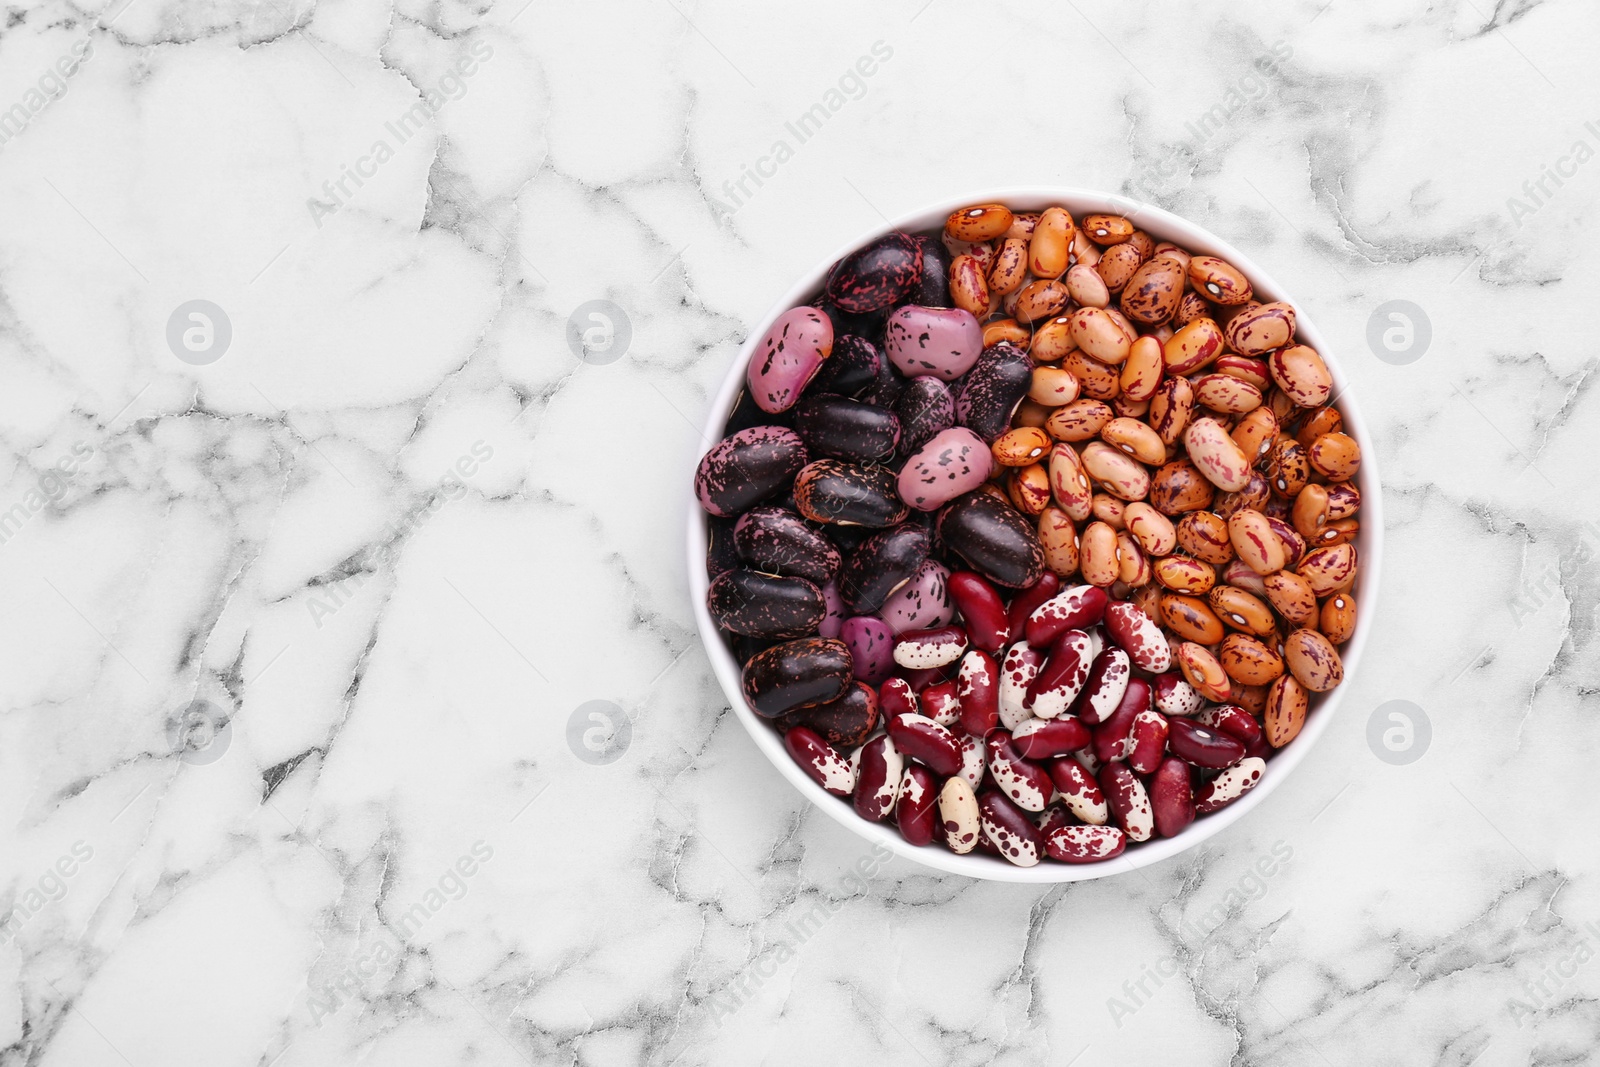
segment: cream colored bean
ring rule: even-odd
[[[1084,446],[1081,456],[1083,466],[1090,478],[1112,495],[1127,501],[1143,500],[1149,493],[1151,485],[1150,473],[1142,464],[1101,441],[1091,441]]]
[[[1288,554],[1283,544],[1275,534],[1266,515],[1252,509],[1241,508],[1228,519],[1230,541],[1236,553],[1255,573],[1264,577],[1282,570],[1286,563]]]
[[[1184,434],[1184,442],[1189,456],[1201,474],[1219,488],[1231,492],[1243,489],[1250,483],[1251,465],[1250,459],[1219,422],[1209,417],[1201,417],[1192,421]]]
[[[948,848],[956,854],[966,854],[977,848],[981,827],[980,809],[971,785],[959,773],[947,779],[940,791],[938,799],[939,817],[945,829],[944,839]]]
[[[1172,553],[1176,545],[1176,529],[1171,521],[1145,501],[1129,502],[1124,509],[1124,520],[1126,528],[1136,537],[1146,554],[1153,557],[1161,557]]]
[[[1135,458],[1141,463],[1157,467],[1168,460],[1167,447],[1156,432],[1143,422],[1131,417],[1118,417],[1105,424],[1100,431],[1100,436],[1106,443]]]

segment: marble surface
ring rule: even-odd
[[[1595,393],[1600,10],[1574,0],[998,5],[921,0],[773,8],[700,0],[613,3],[122,0],[110,7],[50,0],[8,6],[0,41],[0,655],[0,1063],[51,1067],[346,1064],[1275,1063],[1488,1065],[1587,1061],[1600,1039],[1600,859],[1594,850],[1600,427]],[[717,690],[689,615],[681,532],[703,416],[748,327],[805,268],[884,217],[983,187],[1056,182],[1155,200],[1236,242],[1295,293],[1331,338],[1378,440],[1386,483],[1388,565],[1372,645],[1333,728],[1266,805],[1201,849],[1142,873],[1046,890],[944,877],[880,855],[806,805],[760,756]],[[603,765],[584,741],[626,716],[628,741]]]

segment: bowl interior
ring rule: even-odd
[[[1255,809],[1304,758],[1325,729],[1357,670],[1372,622],[1370,612],[1359,611],[1354,635],[1340,650],[1345,668],[1345,683],[1330,692],[1313,696],[1305,725],[1299,736],[1271,758],[1260,785],[1223,810],[1198,818],[1181,834],[1132,846],[1116,859],[1098,864],[1068,865],[1048,860],[1026,869],[978,852],[960,856],[936,845],[917,847],[905,842],[891,822],[870,823],[857,816],[850,804],[825,792],[791,760],[777,731],[745,705],[740,686],[740,668],[706,610],[707,519],[696,503],[689,511],[687,538],[690,587],[699,631],[719,681],[737,716],[775,767],[824,812],[863,838],[923,866],[975,878],[1030,883],[1055,883],[1102,877],[1154,864],[1201,843]],[[1247,273],[1258,299],[1289,302],[1296,308],[1297,338],[1322,354],[1334,378],[1334,397],[1344,417],[1345,431],[1356,439],[1363,457],[1356,481],[1362,497],[1360,530],[1356,542],[1362,569],[1354,588],[1363,604],[1375,605],[1382,552],[1382,504],[1374,447],[1338,360],[1307,313],[1307,308],[1235,248],[1187,220],[1118,195],[1070,188],[1020,188],[989,191],[935,204],[864,233],[811,270],[751,330],[712,405],[705,432],[708,441],[718,441],[740,391],[751,352],[780,313],[814,298],[821,290],[827,271],[839,257],[891,230],[937,232],[952,211],[976,203],[999,202],[1020,211],[1037,211],[1053,205],[1065,206],[1076,219],[1087,213],[1123,214],[1157,240],[1170,240],[1193,252],[1221,257]]]

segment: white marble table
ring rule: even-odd
[[[311,1064],[1511,1064],[1585,1061],[1600,1042],[1600,857],[1596,857],[1597,355],[1600,10],[1573,0],[1359,3],[968,5],[945,0],[767,6],[662,0],[607,4],[133,0],[104,10],[53,1],[10,8],[0,37],[0,591],[0,906],[0,1063],[56,1067]],[[730,715],[691,624],[680,537],[701,421],[746,329],[804,268],[883,217],[982,186],[1049,182],[1119,190],[1180,212],[1238,243],[1296,293],[1332,338],[1381,446],[1389,518],[1387,567],[1374,642],[1334,727],[1268,804],[1200,850],[1140,874],[1053,889],[969,882],[878,859],[784,784]],[[1397,699],[1419,707],[1432,728],[1399,765],[1367,741],[1378,708]],[[619,306],[609,361],[579,362],[567,344],[568,317],[595,299]],[[604,766],[578,759],[593,700],[631,718],[627,750]],[[1380,341],[1394,300],[1419,307],[1432,337]]]

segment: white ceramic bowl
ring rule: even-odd
[[[1329,693],[1314,697],[1301,735],[1270,759],[1262,782],[1248,794],[1223,810],[1197,819],[1179,836],[1132,845],[1117,859],[1095,864],[1069,865],[1047,860],[1027,869],[979,852],[959,856],[936,844],[920,848],[906,843],[890,820],[875,824],[859,818],[848,801],[825,793],[789,756],[777,731],[748,707],[741,693],[741,668],[722,640],[706,609],[706,517],[695,501],[688,522],[688,565],[696,619],[713,668],[737,716],[774,767],[821,810],[856,834],[914,862],[943,871],[981,879],[1035,883],[1066,882],[1108,876],[1155,864],[1193,847],[1227,828],[1266,800],[1307,755],[1326,728],[1357,671],[1372,621],[1382,558],[1382,504],[1375,449],[1334,352],[1309,315],[1307,305],[1292,296],[1240,251],[1189,221],[1152,206],[1092,190],[1035,187],[985,191],[930,206],[862,234],[802,277],[751,331],[712,405],[705,433],[709,441],[718,441],[743,384],[750,353],[776,318],[790,308],[811,302],[821,289],[827,272],[837,259],[889,231],[935,232],[954,209],[973,204],[999,201],[1018,211],[1038,211],[1055,204],[1066,207],[1076,219],[1093,212],[1125,215],[1156,240],[1170,240],[1196,253],[1219,256],[1247,273],[1258,299],[1287,301],[1296,308],[1298,338],[1322,353],[1333,375],[1336,401],[1344,416],[1345,430],[1357,440],[1364,458],[1356,480],[1362,496],[1358,549],[1362,568],[1356,587],[1362,606],[1354,635],[1341,650],[1346,682]]]

